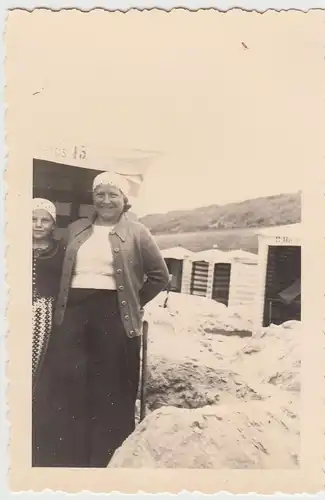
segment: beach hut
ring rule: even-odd
[[[256,329],[274,324],[281,324],[286,321],[291,320],[301,320],[301,224],[291,224],[293,225],[278,226],[261,230],[259,234],[259,277],[256,302]]]
[[[187,293],[188,280],[186,279],[188,276],[188,270],[190,263],[190,259],[193,254],[193,252],[182,247],[178,245],[178,247],[169,248],[161,251],[164,258],[170,274],[172,275],[171,286],[171,291],[178,293]]]
[[[192,259],[192,276],[190,293],[205,296],[231,307],[241,305],[253,304],[258,270],[257,269],[257,255],[252,254],[241,250],[229,251],[228,252],[215,249],[210,249],[196,254]]]
[[[194,295],[198,295],[205,296],[228,305],[230,275],[231,263],[227,253],[217,249],[208,250],[196,253],[192,259],[192,267],[190,293]]]
[[[91,215],[93,211],[92,200],[92,182],[97,174],[106,170],[113,170],[123,175],[130,185],[130,199],[131,205],[135,202],[147,169],[153,159],[149,153],[130,150],[112,150],[101,146],[86,147],[60,143],[58,147],[45,146],[41,144],[34,147],[33,160],[33,197],[45,197],[55,203],[57,210],[58,234],[62,234],[69,223],[81,217],[86,217]],[[134,219],[138,218],[132,210],[127,215]]]
[[[229,289],[229,301],[228,303],[229,307],[246,306],[254,307],[258,277],[258,256],[250,252],[239,250],[234,250],[229,252],[229,257],[231,261],[231,271]]]

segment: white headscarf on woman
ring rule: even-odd
[[[40,198],[34,198],[33,200],[32,207],[33,211],[37,209],[41,209],[45,210],[51,215],[55,222],[56,220],[56,208],[54,204],[50,201],[46,199]]]
[[[121,175],[110,171],[106,171],[96,176],[93,182],[93,191],[98,187],[102,185],[109,185],[113,186],[117,188],[126,196],[128,196],[130,186],[128,181]]]

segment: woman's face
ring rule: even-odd
[[[48,239],[52,234],[53,230],[55,226],[55,223],[52,217],[46,210],[42,209],[35,209],[33,212],[33,239]]]
[[[103,220],[115,222],[118,220],[123,211],[124,207],[124,198],[121,192],[117,187],[109,185],[100,185],[94,190],[93,195],[93,201],[95,209],[97,213]]]

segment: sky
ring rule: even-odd
[[[11,55],[11,65],[7,68],[8,98],[13,95],[9,114],[19,126],[21,148],[27,148],[31,138],[55,147],[63,140],[72,145],[83,145],[90,150],[108,151],[117,147],[125,150],[158,151],[159,155],[150,163],[135,209],[140,214],[192,208],[299,190],[304,186],[315,163],[321,141],[309,132],[318,115],[323,91],[318,71],[323,57],[317,30],[307,29],[306,14],[298,14],[288,23],[285,15],[268,13],[261,16],[243,12],[222,14],[205,11],[198,13],[175,11],[171,14],[161,13],[137,13],[133,16],[95,12],[74,16],[72,37],[69,11],[52,14],[45,11],[31,15],[23,11],[7,26],[6,37],[7,50]],[[24,44],[16,44],[17,34],[25,29]],[[96,164],[99,170],[102,166],[99,160]]]
[[[282,167],[275,168],[270,172],[266,172],[262,167],[258,172],[256,169],[247,167],[243,170],[237,164],[230,168],[222,168],[222,166],[213,165],[213,155],[210,164],[194,164],[190,170],[186,168],[186,161],[184,161],[184,167],[176,169],[173,162],[163,168],[152,166],[146,175],[138,200],[135,200],[133,206],[139,215],[143,215],[155,213],[164,213],[171,210],[184,210],[215,204],[224,204],[264,196],[282,193],[291,193],[300,190],[302,186],[301,175],[293,175],[289,167],[287,173]]]

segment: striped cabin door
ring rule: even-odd
[[[213,282],[212,299],[224,304],[228,307],[230,282],[231,264],[227,263],[219,263],[214,265],[214,269]]]
[[[209,267],[209,263],[202,261],[193,262],[192,271],[191,282],[190,293],[194,295],[206,296],[207,292],[208,277]]]

